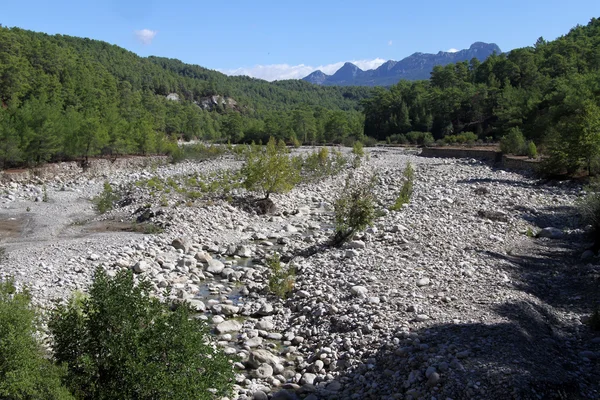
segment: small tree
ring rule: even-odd
[[[500,143],[500,147],[501,151],[505,154],[509,154],[520,155],[526,154],[527,149],[524,136],[519,128],[515,127],[510,129],[508,133],[501,139]]]
[[[537,148],[534,142],[532,141],[531,140],[528,144],[527,151],[527,156],[531,159],[535,159],[538,157]]]
[[[415,172],[410,162],[407,162],[403,175],[405,179],[402,186],[399,194],[394,204],[389,208],[393,211],[399,211],[405,204],[409,203],[411,197],[413,192],[414,178]]]
[[[35,338],[37,317],[35,310],[31,307],[29,294],[25,291],[17,291],[13,282],[0,282],[0,399],[39,399],[44,400],[73,399],[68,390],[60,384],[63,371],[44,358],[41,347]]]
[[[365,228],[375,220],[375,199],[373,193],[374,177],[368,180],[364,180],[354,179],[349,175],[342,193],[335,201],[334,205],[335,217],[335,234],[333,240],[333,245],[339,245],[350,239],[359,231]]]
[[[265,199],[268,199],[271,193],[283,193],[287,192],[293,188],[299,180],[299,172],[294,168],[286,146],[282,140],[278,142],[272,136],[265,147],[260,146],[253,144],[247,153],[245,163],[241,171],[243,178],[243,184],[246,189],[252,191],[258,191],[263,193]]]
[[[151,286],[148,281],[142,281],[135,285],[132,271],[121,271],[112,279],[100,267],[96,272],[88,297],[72,299],[68,306],[59,306],[53,312],[49,325],[54,338],[54,355],[59,362],[66,363],[68,370],[66,381],[78,398],[94,399],[214,399],[216,395],[226,395],[231,388],[233,375],[232,369],[226,357],[212,345],[205,325],[201,320],[191,318],[190,309],[184,304],[171,313],[165,305],[149,295]]]

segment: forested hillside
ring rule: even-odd
[[[143,58],[117,46],[99,41],[59,35],[54,36],[13,28],[0,27],[0,167],[30,165],[53,160],[81,158],[100,154],[151,153],[168,151],[173,145],[173,140],[180,137],[230,140],[235,141],[263,140],[271,135],[304,141],[340,141],[349,136],[362,136],[364,116],[359,110],[359,101],[369,96],[370,90],[365,88],[320,87],[301,81],[285,81],[272,83],[246,77],[229,77],[221,73],[175,60],[156,57]],[[166,100],[169,93],[178,93],[180,101]]]
[[[465,132],[474,132],[480,139],[497,140],[510,132],[518,137],[519,130],[526,138],[544,146],[557,164],[557,168],[571,170],[593,161],[600,156],[600,20],[595,18],[586,26],[577,26],[566,35],[550,42],[541,38],[531,47],[517,49],[505,54],[490,56],[483,64],[475,60],[434,68],[429,81],[410,82],[402,81],[388,90],[379,88],[371,99],[364,101],[366,117],[365,134],[382,140],[388,138],[401,142],[406,140],[406,133],[413,131],[431,132],[435,140]]]

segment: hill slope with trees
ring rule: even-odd
[[[510,133],[542,145],[552,157],[555,169],[572,171],[583,166],[589,167],[600,155],[600,19],[593,18],[587,26],[577,26],[564,36],[549,42],[541,38],[531,47],[516,49],[508,53],[492,55],[483,64],[476,60],[434,67],[430,80],[414,82],[402,81],[388,89],[377,88],[372,98],[363,101],[366,119],[364,133],[381,140],[404,142],[412,131],[430,132],[434,139],[451,139],[461,133],[472,132],[481,140],[498,140]]]
[[[38,164],[47,161],[81,158],[102,154],[143,154],[168,151],[174,139],[179,137],[229,140],[234,141],[266,140],[271,134],[292,141],[297,138],[303,141],[341,141],[347,136],[362,136],[363,117],[359,110],[359,101],[371,94],[367,88],[320,87],[301,81],[284,81],[272,83],[246,77],[229,77],[221,73],[171,59],[156,57],[144,58],[117,46],[100,41],[60,35],[50,35],[0,26],[0,167]],[[177,93],[179,100],[166,100],[170,93]]]

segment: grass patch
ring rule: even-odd
[[[269,278],[268,285],[269,292],[281,298],[285,298],[290,295],[295,285],[296,269],[291,265],[285,266],[281,263],[280,256],[277,254],[267,260],[267,265],[269,268],[271,273]]]
[[[394,204],[390,208],[390,210],[395,211],[401,210],[404,205],[409,203],[413,192],[414,180],[415,173],[413,168],[410,162],[408,162],[403,173],[404,181],[397,198]]]

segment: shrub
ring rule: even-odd
[[[101,214],[103,214],[113,209],[114,205],[121,197],[114,192],[112,186],[108,181],[104,181],[103,190],[99,195],[95,197],[92,201],[97,211]]]
[[[191,312],[188,306],[182,305],[172,312],[162,302],[150,296],[151,284],[147,281],[142,281],[135,285],[132,271],[121,271],[112,279],[100,267],[96,272],[88,297],[72,298],[68,305],[58,307],[53,311],[49,325],[55,340],[54,355],[59,362],[67,364],[66,383],[79,398],[94,399],[214,399],[216,395],[226,395],[231,388],[233,375],[228,359],[211,344],[205,324],[197,319],[191,319]]]
[[[40,345],[35,339],[37,318],[36,313],[30,304],[30,295],[25,291],[17,291],[11,281],[0,282],[0,399],[40,399],[44,400],[73,399],[67,390],[61,383],[61,377],[64,371],[54,365],[48,360],[44,358]]]
[[[515,127],[510,129],[508,133],[501,139],[500,144],[500,148],[503,154],[523,155],[527,153],[527,149],[524,136],[519,128]]]
[[[352,153],[356,156],[359,157],[363,157],[365,153],[364,154],[364,150],[363,143],[359,141],[355,141],[353,145]]]
[[[365,228],[372,223],[376,216],[375,207],[375,201],[373,193],[374,177],[368,180],[364,179],[354,179],[350,175],[346,181],[345,186],[339,197],[334,201],[335,221],[335,234],[333,240],[333,245],[339,245],[350,239],[359,231]]]
[[[253,144],[247,153],[245,163],[241,170],[243,178],[243,185],[247,190],[262,192],[267,200],[271,193],[284,193],[292,189],[299,180],[299,175],[297,170],[293,168],[292,161],[288,154],[287,148],[282,140],[278,142],[272,136],[267,145],[264,147]]]
[[[407,162],[403,175],[405,179],[398,196],[394,204],[389,208],[394,211],[399,211],[405,204],[409,203],[411,197],[413,192],[414,178],[415,173],[413,168],[410,162]]]
[[[434,139],[431,133],[429,132],[418,132],[414,131],[412,132],[408,132],[406,135],[407,140],[412,144],[422,145],[427,146],[431,145],[434,141]]]
[[[529,141],[527,147],[527,156],[531,159],[536,159],[538,156],[537,148],[534,142],[533,141]]]
[[[281,298],[287,297],[293,290],[295,283],[296,272],[293,266],[284,267],[281,263],[279,254],[275,254],[274,256],[267,260],[267,266],[269,267],[271,275],[270,275],[268,283],[269,292]]]

